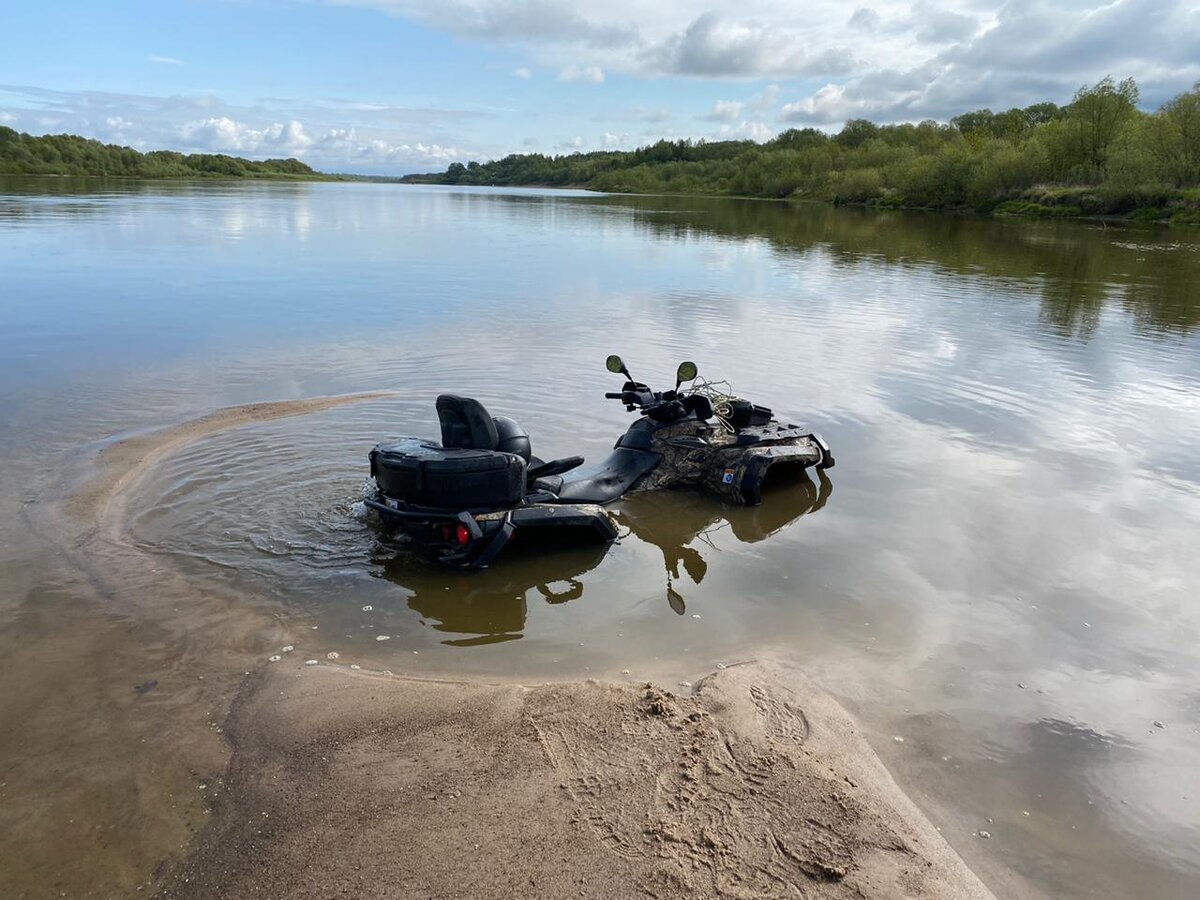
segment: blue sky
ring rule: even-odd
[[[833,2],[829,0],[657,0],[435,0],[184,0],[90,2],[7,0],[0,8],[0,123],[31,133],[71,132],[145,149],[220,151],[255,157],[297,155],[323,170],[380,173],[441,170],[450,162],[534,150],[548,153],[635,146],[664,137],[764,139],[788,127],[810,125],[834,131],[851,116],[887,121],[943,120],[968,108],[1019,106],[1049,98],[1064,103],[1076,88],[1107,75],[1136,77],[1151,108],[1200,79],[1200,6],[1191,0],[1013,0],[1003,3],[957,0]]]

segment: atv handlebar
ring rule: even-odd
[[[658,392],[651,390],[648,385],[633,380],[617,356],[609,356],[608,371],[625,375],[627,379],[621,392],[605,392],[605,398],[619,400],[625,404],[628,411],[640,410],[641,414],[655,421],[665,423],[675,421],[693,413],[703,421],[713,415],[711,406],[705,397],[680,393],[680,383],[697,378],[694,363],[682,363],[679,368],[674,390]]]
[[[627,390],[620,392],[605,392],[605,398],[619,400],[624,403],[629,411],[640,410],[640,413],[658,421],[672,421],[686,415],[686,409],[675,397],[675,392],[662,393],[652,391],[639,384],[640,390]]]
[[[636,408],[646,410],[658,405],[662,402],[662,395],[640,385],[641,389],[633,390],[628,389],[620,392],[606,392],[605,397],[621,401],[631,410]]]

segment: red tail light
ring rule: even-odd
[[[471,537],[470,532],[466,525],[459,523],[455,531],[455,538],[458,544],[465,546],[470,542]]]

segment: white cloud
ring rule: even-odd
[[[356,128],[333,128],[313,138],[300,122],[277,123],[258,129],[224,116],[186,124],[180,130],[181,136],[194,149],[247,154],[302,157],[311,156],[360,163],[420,162],[424,164],[443,166],[466,157],[460,149],[431,142],[394,142],[383,139],[360,136]]]
[[[781,75],[816,74],[845,63],[846,13],[841,0],[809,0],[800,16],[792,0],[662,0],[650,6],[639,0],[608,0],[600,5],[587,0],[325,0],[332,3],[373,8],[482,42],[526,49],[538,61],[551,65],[592,66],[640,74],[757,75],[777,73]],[[898,12],[909,8],[904,0],[884,0],[880,5]],[[981,3],[985,0],[944,0],[953,5]]]
[[[780,91],[780,87],[775,84],[770,84],[760,93],[753,96],[749,101],[749,105],[761,113],[764,113],[772,109],[778,101]]]
[[[720,140],[749,140],[762,142],[774,137],[776,130],[763,121],[751,120],[721,126],[713,137]]]
[[[578,135],[568,140],[560,142],[556,145],[556,149],[568,152],[578,152],[584,149],[586,143],[583,137]]]
[[[599,66],[581,66],[570,64],[562,69],[559,74],[559,79],[563,81],[576,81],[594,84],[602,83],[605,79],[604,71]]]
[[[881,22],[881,18],[878,12],[873,9],[865,7],[858,7],[853,13],[848,21],[848,25],[852,28],[866,32],[873,32],[878,28]]]
[[[423,162],[445,166],[451,162],[464,159],[465,155],[459,148],[423,143],[393,145],[383,141],[374,141],[359,151],[358,158],[382,161],[398,160],[403,161],[415,159]]]
[[[639,121],[654,123],[665,123],[671,119],[671,113],[670,109],[663,107],[652,109],[641,106],[635,106],[631,112],[633,118]]]
[[[709,114],[699,117],[706,121],[719,123],[723,126],[712,136],[719,139],[734,138],[748,138],[761,141],[773,137],[774,131],[763,121],[774,117],[780,91],[779,85],[771,84],[745,100],[717,100]]]
[[[738,119],[745,107],[745,103],[740,101],[728,100],[717,100],[712,110],[705,118],[712,121],[728,122]]]
[[[0,123],[8,124],[16,121],[17,117],[11,113],[0,111]]]
[[[606,149],[616,149],[627,145],[629,136],[626,132],[618,134],[610,132],[605,132],[602,137],[602,146]]]
[[[914,5],[912,12],[912,19],[919,23],[914,34],[919,41],[933,45],[958,42],[969,38],[980,30],[980,20],[974,16],[964,14],[953,9],[941,7],[931,2],[922,2]]]
[[[841,0],[809,0],[799,14],[794,0],[660,0],[650,6],[638,0],[455,0],[326,0],[375,8],[481,42],[514,48],[535,62],[578,73],[592,68],[638,76],[682,75],[718,79],[763,78],[816,79],[823,88],[788,97],[791,121],[831,125],[852,114],[894,119],[944,118],[984,104],[1000,108],[1048,99],[1064,103],[1079,86],[1108,75],[1137,77],[1149,106],[1190,87],[1200,76],[1200,18],[1193,0],[978,0],[871,0],[864,6],[849,7]]]
[[[1118,0],[1102,5],[1092,0],[1078,0],[1062,6],[1028,0],[1007,3],[984,28],[954,15],[928,16],[916,30],[916,38],[938,48],[915,66],[878,66],[841,81],[831,81],[808,96],[788,104],[780,113],[785,122],[832,126],[854,116],[883,121],[945,119],[967,109],[988,106],[999,109],[1047,100],[1065,103],[1076,89],[1108,74],[1136,76],[1142,88],[1143,102],[1152,107],[1190,86],[1200,75],[1200,58],[1194,51],[1200,44],[1200,14],[1186,12],[1184,3],[1155,0]]]
[[[360,137],[355,128],[330,130],[313,141],[311,152],[329,157],[343,158],[355,162],[366,162],[380,164],[399,161],[407,162],[418,161],[423,164],[444,166],[467,157],[459,148],[432,143],[417,142],[411,143],[393,143],[380,139],[369,139]]]
[[[846,74],[855,60],[844,46],[815,47],[786,28],[777,27],[762,21],[727,17],[711,10],[703,13],[679,32],[647,47],[641,57],[644,67],[664,73],[716,77],[777,75],[808,76]]]
[[[811,96],[802,100],[786,104],[780,109],[780,119],[786,123],[819,121],[828,122],[838,118],[852,118],[851,108],[844,98],[845,88],[839,85],[827,84]]]
[[[148,61],[155,64],[176,65],[181,65],[183,64],[182,60],[171,56],[155,55],[148,56]]]
[[[532,71],[527,67],[522,66],[514,69],[512,73],[514,77],[525,80],[532,78]]]
[[[314,142],[299,121],[293,120],[285,124],[275,123],[259,129],[224,116],[189,122],[180,126],[179,135],[190,147],[206,150],[255,154],[280,154],[290,156],[301,156]]]
[[[338,110],[360,112],[379,112],[388,110],[387,105],[363,101],[339,100],[330,100],[320,99],[314,102],[317,107]]]
[[[748,137],[752,140],[762,142],[770,139],[775,135],[775,130],[763,122],[749,122],[743,124],[743,128]]]

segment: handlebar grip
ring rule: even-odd
[[[607,399],[622,399],[624,393],[618,392],[606,392],[604,396]]]

